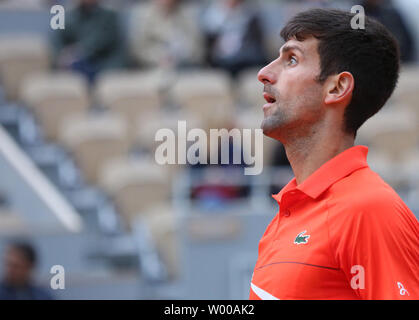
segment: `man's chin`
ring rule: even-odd
[[[280,129],[276,126],[274,126],[264,119],[261,124],[261,128],[263,132],[264,135],[273,138],[275,138],[276,134],[275,133]]]
[[[264,135],[268,137],[272,138],[276,140],[280,140],[281,133],[286,128],[284,120],[280,117],[273,116],[269,116],[264,118],[261,124],[261,128]]]

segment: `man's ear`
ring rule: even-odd
[[[328,83],[326,87],[326,95],[324,100],[325,104],[334,104],[344,102],[349,102],[351,98],[354,87],[354,79],[351,73],[345,71],[337,75],[331,76],[327,81]]]

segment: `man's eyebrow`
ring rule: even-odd
[[[282,55],[283,54],[289,51],[294,50],[300,51],[300,52],[304,57],[304,50],[301,48],[297,46],[291,45],[284,45],[279,51],[279,53],[280,55],[282,51]]]

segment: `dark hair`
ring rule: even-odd
[[[359,127],[369,118],[379,111],[394,91],[398,79],[399,69],[399,48],[396,40],[382,24],[371,18],[365,16],[365,29],[352,29],[351,21],[355,13],[332,9],[312,9],[300,13],[291,19],[281,31],[281,37],[286,41],[292,38],[301,41],[309,37],[314,37],[318,40],[318,51],[320,58],[320,65],[321,71],[317,79],[321,84],[331,75],[346,71],[350,72],[354,76],[355,84],[351,101],[344,112],[345,132],[356,134]]]
[[[21,241],[16,241],[9,244],[9,248],[19,251],[32,266],[36,265],[37,259],[37,255],[35,250],[33,246],[28,243]]]

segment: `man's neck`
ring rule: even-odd
[[[325,163],[347,149],[354,146],[354,139],[352,135],[338,134],[330,134],[330,129],[328,134],[318,133],[310,137],[302,137],[293,139],[284,144],[285,150],[295,176],[297,184],[298,185],[303,182],[313,173]]]

